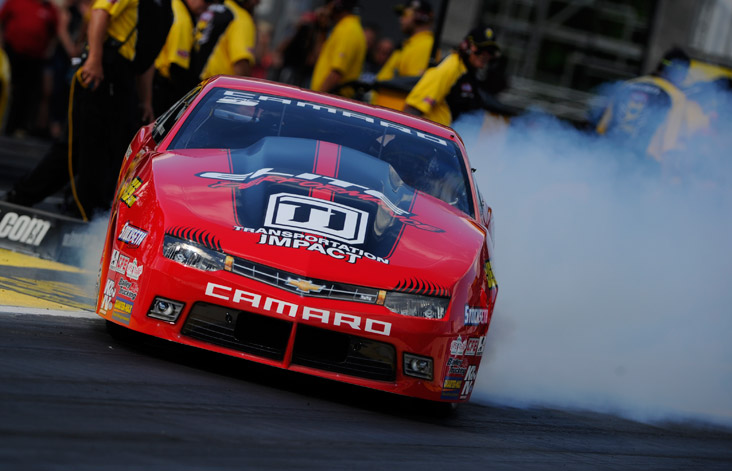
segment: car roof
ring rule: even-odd
[[[391,121],[450,140],[458,142],[463,146],[462,140],[455,130],[451,128],[420,117],[415,116],[391,109],[365,103],[325,93],[316,92],[311,90],[276,82],[261,79],[222,75],[208,78],[204,83],[204,93],[215,87],[219,87],[245,90],[284,96],[294,99],[316,102],[325,105],[337,107]]]

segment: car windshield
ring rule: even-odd
[[[451,141],[397,123],[335,107],[326,106],[313,102],[272,95],[266,95],[239,90],[216,88],[206,95],[193,111],[170,144],[168,149],[193,149],[210,148],[245,149],[267,137],[284,137],[309,139],[329,142],[364,153],[388,163],[406,185],[442,200],[468,214],[473,215],[468,189],[468,177],[459,148]]]

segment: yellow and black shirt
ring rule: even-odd
[[[108,12],[110,16],[109,24],[107,30],[107,35],[123,45],[119,48],[119,53],[126,59],[130,61],[134,61],[137,36],[136,32],[138,17],[138,6],[139,0],[95,0],[92,6],[92,10],[101,9]]]
[[[173,22],[165,43],[161,51],[155,60],[155,67],[159,74],[166,78],[170,79],[170,67],[173,63],[183,69],[189,69],[191,51],[193,44],[193,34],[194,28],[193,17],[190,11],[186,6],[183,0],[172,0]]]
[[[225,0],[223,4],[213,4],[201,16],[196,27],[191,65],[191,70],[195,72],[201,70],[199,78],[204,79],[221,74],[234,74],[233,65],[240,60],[247,60],[253,65],[255,61],[254,50],[256,39],[256,28],[251,14],[233,0]]]
[[[424,117],[431,120],[444,125],[450,125],[452,121],[452,115],[446,99],[452,88],[468,70],[457,52],[453,52],[449,55],[437,66],[427,70],[424,75],[410,92],[406,99],[406,104],[422,112]]]

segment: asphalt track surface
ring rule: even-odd
[[[108,334],[104,321],[91,312],[94,285],[89,275],[66,267],[0,251],[0,470],[89,470],[380,469],[419,470],[444,468],[461,469],[478,466],[488,469],[554,470],[732,470],[732,431],[698,424],[646,425],[607,415],[540,409],[519,409],[465,404],[451,413],[417,401],[314,378],[149,338],[131,343],[117,340]]]

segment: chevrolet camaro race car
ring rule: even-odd
[[[477,190],[463,144],[454,130],[406,114],[267,81],[220,76],[202,83],[153,123],[138,130],[124,158],[102,255],[97,310],[112,332],[136,332],[285,369],[431,401],[460,402],[469,400],[476,378],[497,293],[490,262],[493,248],[491,211]]]

